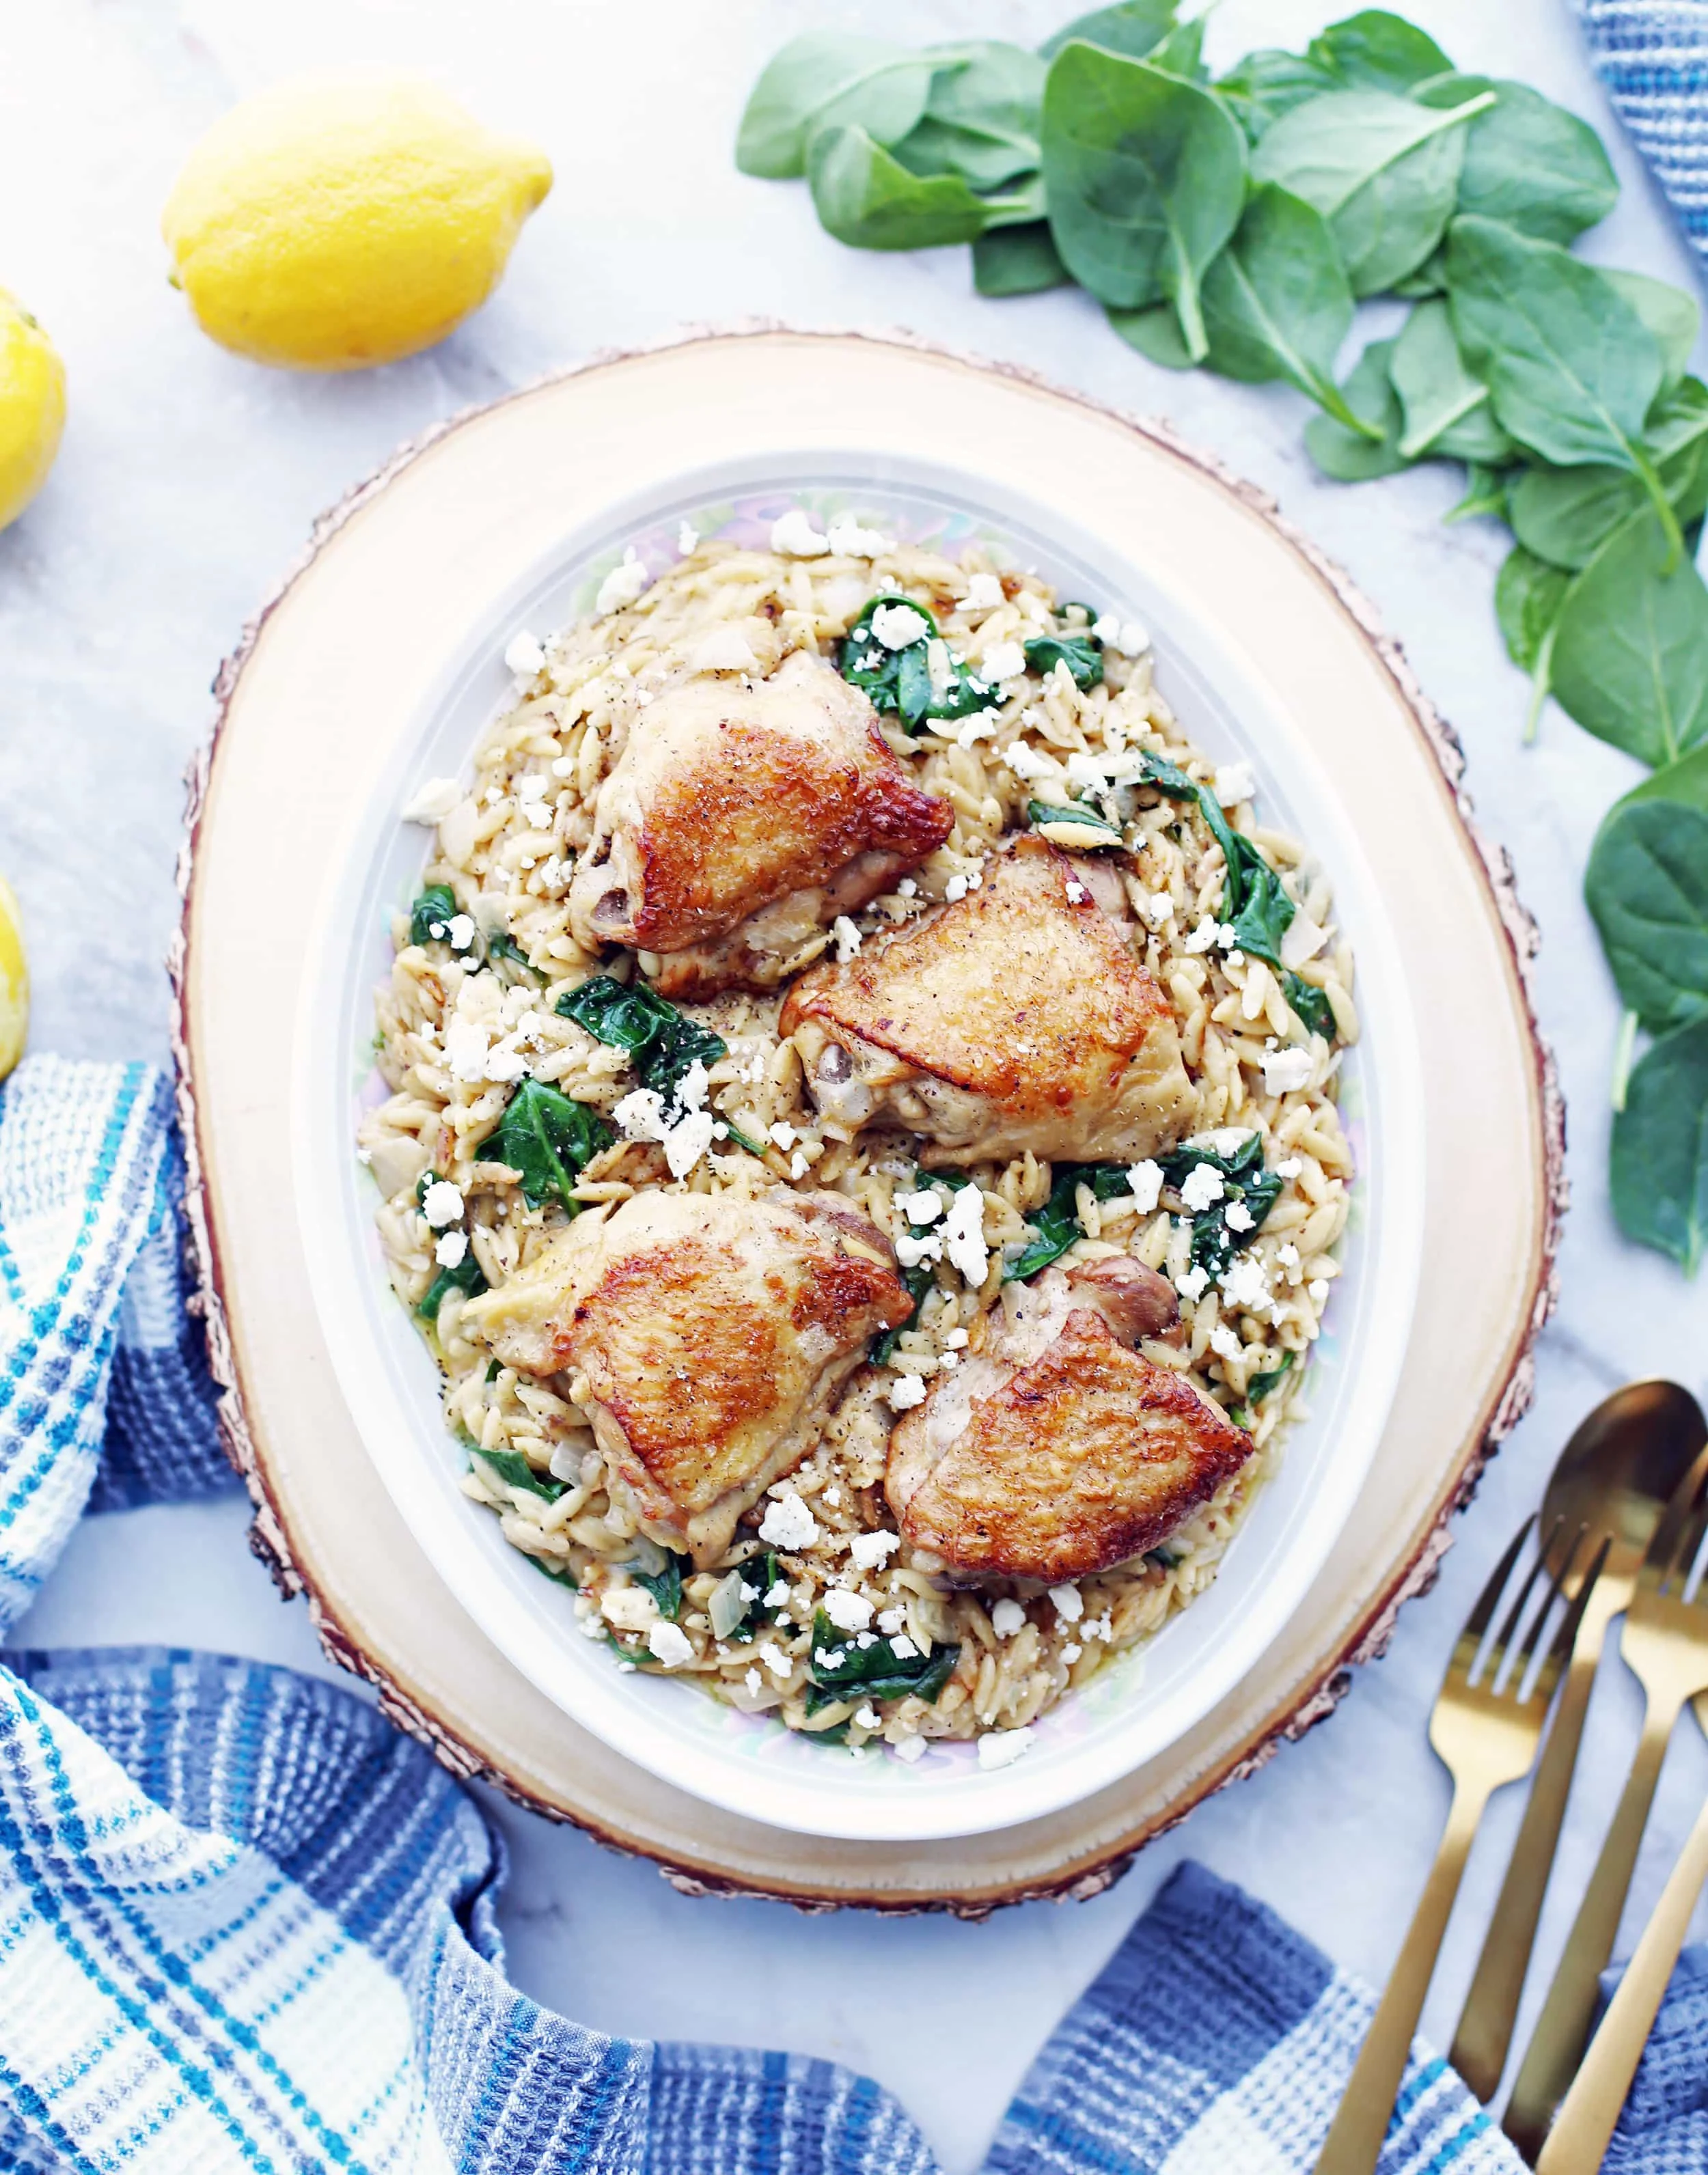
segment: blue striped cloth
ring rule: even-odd
[[[1582,29],[1597,68],[1624,125],[1649,165],[1697,251],[1708,258],[1708,0],[1575,0]]]
[[[272,1667],[181,1651],[12,1652],[0,1668],[0,2168],[21,2171],[119,2169],[168,2175],[309,2170],[483,2175],[930,2175],[935,2162],[915,2124],[881,2087],[834,2065],[784,2053],[611,2039],[542,2010],[507,1985],[494,1908],[504,1874],[502,1842],[458,1783],[371,1706],[340,1690]],[[206,1374],[187,1332],[180,1275],[176,1161],[165,1083],[144,1069],[29,1060],[0,1091],[0,1630],[34,1594],[86,1502],[192,1493],[220,1478]],[[1372,2010],[1369,1993],[1241,1891],[1190,1864],[1179,1869],[1042,2053],[1000,2126],[986,2175],[1301,2175],[1311,2167]],[[1690,1967],[1667,2006],[1609,2168],[1708,2170],[1708,1979]],[[1439,2057],[1416,2048],[1381,2161],[1382,2175],[1518,2175],[1518,2159]]]

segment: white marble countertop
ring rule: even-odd
[[[1248,1885],[1346,1964],[1379,1976],[1396,1950],[1445,1809],[1446,1783],[1424,1739],[1427,1709],[1458,1621],[1577,1418],[1620,1379],[1654,1371],[1705,1389],[1703,1290],[1618,1237],[1605,1199],[1607,1092],[1617,1009],[1579,891],[1591,833],[1631,767],[1550,710],[1537,748],[1520,746],[1525,690],[1499,648],[1489,589],[1505,540],[1490,524],[1440,527],[1458,474],[1440,469],[1345,491],[1315,477],[1300,445],[1305,404],[1290,392],[1161,372],[1122,346],[1076,291],[994,304],[973,296],[964,250],[887,258],[846,251],[818,231],[804,188],[741,178],[729,156],[736,117],[759,65],[794,30],[828,21],[919,39],[978,33],[1036,41],[1071,10],[1065,0],[919,0],[901,14],[859,0],[60,0],[0,20],[0,274],[47,325],[68,361],[72,416],[59,467],[35,509],[0,541],[0,865],[23,898],[36,979],[35,1047],[79,1055],[165,1056],[167,943],[184,761],[207,727],[211,674],[323,507],[424,425],[603,346],[643,341],[681,323],[769,314],[812,325],[897,325],[1021,362],[1127,407],[1160,413],[1271,491],[1374,598],[1466,745],[1481,816],[1510,849],[1546,939],[1535,987],[1570,1098],[1575,1209],[1565,1232],[1561,1305],[1541,1345],[1537,1405],[1487,1477],[1434,1594],[1407,1610],[1388,1658],[1364,1671],[1334,1721],[1201,1809],[1096,1902],[1022,1907],[984,1924],[797,1916],[778,1906],[685,1899],[653,1872],[488,1797],[515,1852],[504,1923],[516,1981],[535,1998],[612,2031],[787,2044],[855,2064],[901,2094],[953,2173],[973,2167],[1022,2069],[1171,1867],[1187,1852]],[[230,100],[300,68],[354,63],[409,65],[437,75],[490,121],[539,138],[558,174],[496,300],[442,349],[406,365],[345,378],[296,378],[246,366],[199,337],[165,278],[157,214],[179,160]],[[302,1608],[282,1606],[244,1545],[246,1505],[236,1500],[88,1520],[19,1635],[25,1644],[180,1641],[323,1669]],[[1521,76],[1591,118],[1610,140],[1625,193],[1588,253],[1689,285],[1694,268],[1584,62],[1564,0],[1413,0],[1412,11],[1467,68]],[[1555,1950],[1616,1795],[1636,1721],[1635,1686],[1608,1661],[1541,1944]],[[1425,2022],[1440,2042],[1450,2034],[1518,1809],[1504,1803],[1479,1843]],[[1670,1758],[1637,1878],[1638,1901],[1652,1898],[1708,1781],[1708,1755],[1688,1724]],[[1302,40],[1340,9],[1307,0],[1224,0],[1211,21],[1212,56]]]

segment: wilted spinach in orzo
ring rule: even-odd
[[[970,241],[977,292],[1006,297],[1076,281],[1104,306],[1114,329],[1154,362],[1293,385],[1318,408],[1304,435],[1318,467],[1340,481],[1370,480],[1429,458],[1464,463],[1467,489],[1449,518],[1499,518],[1516,538],[1497,586],[1498,619],[1510,655],[1534,683],[1527,736],[1549,694],[1584,728],[1656,768],[1643,800],[1676,811],[1678,838],[1704,805],[1690,751],[1708,748],[1708,590],[1689,558],[1708,502],[1708,387],[1687,372],[1700,317],[1694,297],[1651,278],[1588,264],[1569,245],[1613,209],[1619,185],[1595,130],[1524,84],[1461,72],[1428,34],[1392,13],[1369,9],[1327,28],[1300,54],[1262,48],[1215,74],[1202,57],[1206,18],[1177,23],[1172,0],[1125,0],[1071,21],[1035,52],[986,40],[913,48],[830,30],[795,39],[764,70],[741,122],[736,161],[751,175],[807,178],[826,230],[851,245],[897,250]],[[1613,1204],[1626,1233],[1694,1267],[1708,1240],[1708,963],[1699,943],[1680,946],[1662,1009],[1634,995],[1628,933],[1652,901],[1656,866],[1633,842],[1662,835],[1662,817],[1626,823],[1621,805],[1591,867],[1591,903],[1629,1008],[1614,1090]],[[1245,949],[1274,963],[1284,921],[1260,871],[1239,868],[1234,844],[1223,911]],[[1400,333],[1370,342],[1342,379],[1336,372],[1359,301],[1385,295],[1412,304]],[[1288,981],[1288,995],[1322,1030],[1320,993]],[[1656,1038],[1630,1071],[1636,1033]]]

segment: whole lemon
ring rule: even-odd
[[[364,367],[404,357],[437,343],[488,296],[500,278],[523,222],[550,191],[552,169],[537,148],[491,134],[436,87],[409,78],[290,82],[241,103],[214,126],[192,153],[170,195],[161,221],[176,274],[201,327],[223,345],[260,362],[330,372]]]
[[[0,1080],[12,1071],[23,1054],[27,1030],[29,1011],[29,978],[17,901],[3,877],[0,877]]]
[[[0,529],[15,519],[37,492],[51,469],[59,445],[65,417],[65,377],[60,357],[39,325],[8,291],[0,288]],[[4,974],[4,923],[0,918],[0,977]],[[3,1022],[0,1022],[0,1050],[4,1047]]]

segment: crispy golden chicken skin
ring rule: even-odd
[[[1106,1261],[1090,1272],[1049,1270],[1030,1287],[1017,1287],[1008,1325],[983,1353],[935,1381],[930,1395],[892,1431],[885,1489],[903,1536],[962,1578],[1002,1576],[1058,1582],[1093,1576],[1158,1545],[1237,1471],[1255,1448],[1251,1440],[1178,1372],[1131,1349],[1126,1337],[1165,1335],[1176,1315],[1172,1288],[1139,1264]]]
[[[583,1397],[598,1443],[651,1538],[709,1565],[725,1550],[740,1516],[809,1452],[872,1335],[904,1322],[913,1308],[887,1239],[841,1196],[774,1188],[756,1198],[650,1192],[632,1196],[604,1221],[580,1218],[527,1269],[465,1309],[504,1362],[535,1375],[585,1376]]]
[[[702,672],[662,691],[637,716],[625,748],[598,792],[593,837],[568,892],[572,927],[583,946],[616,942],[664,956],[651,974],[660,992],[674,997],[708,995],[725,986],[774,984],[802,944],[832,918],[865,903],[941,845],[953,822],[949,802],[917,789],[881,736],[870,702],[821,659],[797,650],[762,680]]]
[[[1033,835],[988,861],[981,887],[870,945],[848,964],[816,966],[792,988],[781,1014],[781,1033],[793,1036],[818,1108],[847,1125],[888,1122],[929,1137],[921,1161],[939,1167],[1033,1153],[1041,1159],[1139,1160],[1173,1144],[1189,1129],[1196,1106],[1170,1006],[1069,856]]]

